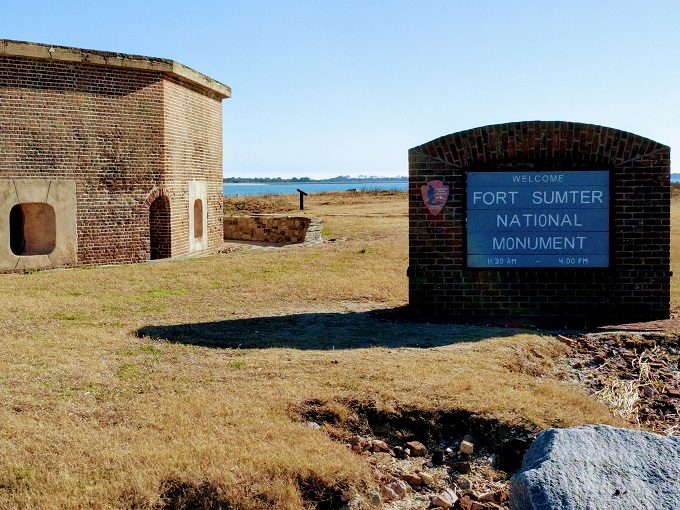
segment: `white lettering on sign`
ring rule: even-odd
[[[542,174],[532,175],[524,174],[522,175],[513,175],[512,178],[513,182],[518,183],[563,183],[563,174]]]
[[[532,203],[538,205],[571,204],[603,204],[603,196],[602,191],[596,190],[566,190],[564,191],[534,191],[532,194]]]
[[[517,191],[503,191],[487,192],[475,191],[473,194],[473,204],[483,203],[485,205],[496,205],[500,204],[504,205],[515,204],[515,199],[518,193]]]
[[[515,236],[497,237],[493,236],[493,251],[505,251],[526,250],[530,251],[545,250],[573,250],[575,249],[582,250],[584,246],[584,241],[588,238],[585,236]]]
[[[557,227],[582,227],[583,225],[578,218],[578,213],[569,214],[559,213],[527,213],[523,214],[497,214],[496,219],[496,227],[538,227],[542,228]]]
[[[560,267],[569,266],[592,267],[608,267],[610,238],[610,176],[607,170],[506,170],[502,171],[469,171],[467,175],[466,200],[467,262],[470,267]]]

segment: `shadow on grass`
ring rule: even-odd
[[[280,316],[228,320],[204,323],[169,325],[151,325],[143,327],[136,331],[137,336],[178,343],[218,348],[290,348],[308,350],[350,349],[372,347],[405,347],[424,348],[444,346],[464,341],[477,341],[495,337],[512,336],[522,330],[494,327],[469,326],[457,324],[429,323],[410,321],[404,307],[366,312],[334,313],[310,313]]]

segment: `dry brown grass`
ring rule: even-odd
[[[381,409],[464,410],[494,417],[509,424],[537,427],[595,422],[617,423],[605,407],[578,390],[550,378],[553,361],[565,347],[553,338],[534,333],[485,328],[391,322],[366,311],[398,308],[406,304],[407,228],[405,195],[356,198],[309,196],[307,214],[323,216],[326,229],[340,241],[313,247],[272,250],[248,250],[188,260],[5,276],[0,279],[0,508],[150,508],[176,505],[179,497],[239,508],[303,509],[301,486],[371,485],[372,473],[366,462],[321,431],[304,427],[294,410],[310,399],[332,402],[341,414],[349,401],[370,402]],[[158,334],[139,338],[139,328]]]

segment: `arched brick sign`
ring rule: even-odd
[[[634,134],[602,126],[568,122],[531,121],[485,126],[444,136],[409,150],[409,296],[411,309],[420,316],[511,319],[518,318],[558,320],[627,321],[667,318],[670,310],[670,147]]]

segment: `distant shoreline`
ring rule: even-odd
[[[353,184],[368,184],[391,183],[396,183],[407,182],[407,179],[403,180],[374,180],[352,181],[287,181],[265,182],[229,182],[223,181],[223,185],[273,185],[271,186],[280,185],[298,185],[302,186],[307,185],[319,185],[336,184],[340,185]]]

